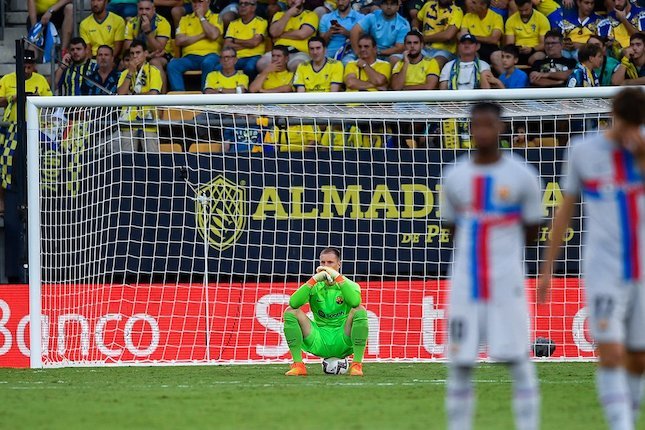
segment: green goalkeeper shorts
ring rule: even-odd
[[[353,354],[353,350],[351,338],[344,333],[344,325],[339,327],[320,327],[313,321],[311,321],[311,332],[307,337],[303,339],[303,347],[304,351],[322,358],[334,357],[343,358]]]

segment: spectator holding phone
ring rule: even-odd
[[[354,25],[364,17],[350,6],[350,0],[337,0],[337,9],[324,15],[321,19],[319,29],[320,36],[325,40],[328,45],[327,50],[327,56],[333,58],[341,60],[346,59],[343,63],[347,63],[347,53],[351,46],[349,42],[350,36],[350,32]]]

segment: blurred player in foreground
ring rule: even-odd
[[[502,154],[499,148],[499,138],[504,129],[504,124],[501,120],[501,105],[486,102],[476,104],[471,110],[471,130],[476,149],[471,159],[463,158],[444,176],[441,215],[452,231],[455,246],[448,314],[449,322],[449,366],[446,402],[448,428],[452,430],[470,430],[472,426],[474,408],[472,372],[479,355],[480,344],[487,344],[489,357],[509,365],[513,381],[513,405],[516,428],[522,430],[533,430],[539,427],[539,389],[535,368],[529,357],[529,344],[528,307],[525,295],[523,255],[525,242],[536,240],[542,215],[540,182],[536,171],[526,165],[525,161],[510,154]]]
[[[341,260],[340,250],[334,248],[324,248],[320,255],[320,265],[317,269],[317,273],[291,296],[288,307],[284,313],[284,334],[294,361],[286,376],[305,376],[307,371],[302,359],[302,350],[323,358],[334,357],[343,358],[355,354],[349,371],[350,376],[363,376],[362,362],[368,335],[368,322],[366,309],[361,305],[361,294],[359,285],[340,274]],[[312,322],[300,308],[309,302],[314,318]]]
[[[584,195],[585,212],[587,216],[583,265],[584,280],[590,329],[595,341],[599,364],[596,375],[598,394],[611,430],[629,430],[634,429],[643,394],[643,374],[645,370],[645,284],[644,280],[645,260],[645,188],[643,171],[645,167],[645,135],[642,128],[645,123],[645,91],[639,88],[629,88],[618,93],[613,100],[613,125],[609,130],[585,139],[572,147],[569,155],[567,175],[564,188],[564,197],[553,222],[551,237],[538,285],[538,297],[541,303],[547,298],[554,262],[558,255],[563,236],[580,195]]]

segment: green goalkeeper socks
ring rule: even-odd
[[[294,362],[302,362],[302,352],[303,334],[297,318],[293,313],[284,313],[284,334]]]
[[[353,318],[351,332],[351,337],[354,354],[353,362],[362,362],[366,346],[368,335],[368,319],[366,310],[358,310],[354,313]]]

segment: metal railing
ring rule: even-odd
[[[6,23],[6,1],[4,0],[0,0],[0,41],[4,41],[4,35]]]

